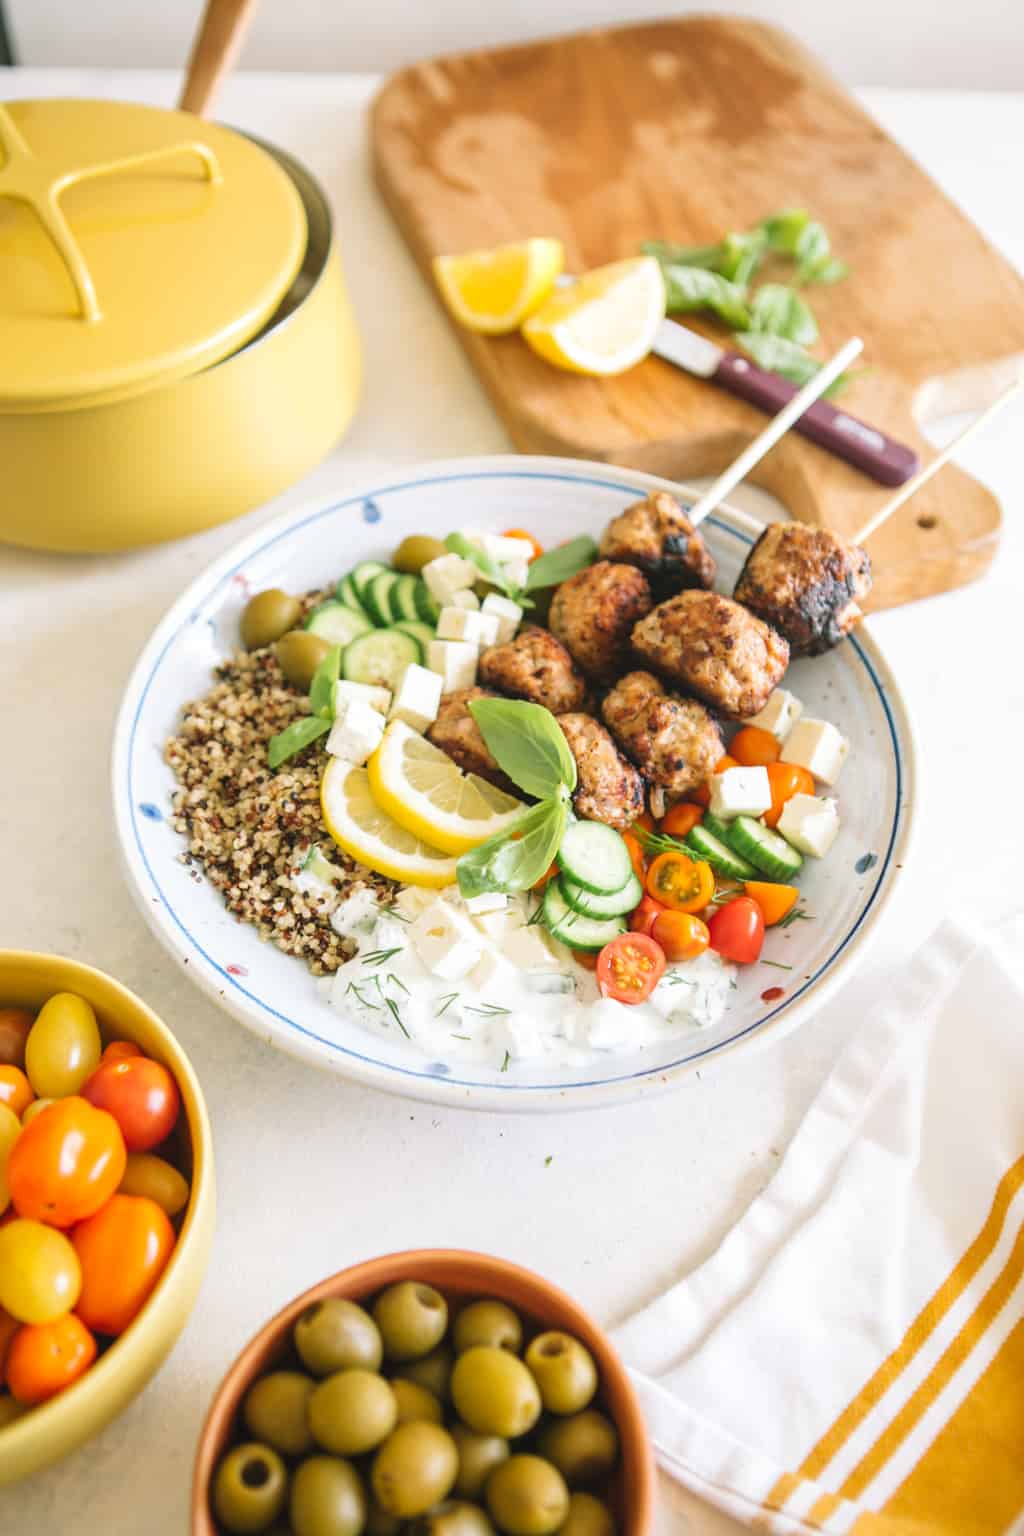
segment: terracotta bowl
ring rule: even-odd
[[[505,1300],[541,1328],[558,1328],[576,1335],[593,1354],[600,1374],[599,1403],[616,1424],[620,1439],[620,1466],[614,1495],[622,1536],[648,1536],[653,1522],[655,1476],[653,1455],[636,1395],[623,1365],[605,1334],[571,1297],[540,1276],[507,1261],[479,1253],[455,1250],[416,1250],[381,1256],[344,1270],[307,1290],[282,1309],[256,1334],[233,1363],[216,1394],[200,1438],[193,1473],[192,1536],[220,1536],[210,1510],[208,1494],[213,1473],[226,1449],[241,1439],[237,1426],[242,1399],[256,1376],[290,1357],[289,1335],[294,1322],[312,1303],[334,1296],[362,1301],[398,1280],[417,1279],[438,1288],[450,1302],[484,1296]]]

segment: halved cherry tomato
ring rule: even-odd
[[[20,1327],[8,1350],[6,1370],[8,1386],[17,1401],[25,1405],[40,1403],[56,1395],[82,1376],[96,1358],[97,1346],[94,1337],[73,1312],[51,1322]]]
[[[696,958],[708,948],[710,938],[708,926],[696,915],[676,911],[665,911],[655,917],[650,935],[662,948],[669,961],[686,961]]]
[[[659,829],[662,833],[682,839],[703,819],[703,808],[693,801],[681,801],[670,808],[660,823]]]
[[[631,914],[629,920],[629,926],[632,931],[650,935],[655,918],[668,909],[649,895],[645,894],[641,901]]]
[[[768,882],[748,881],[743,883],[745,893],[757,902],[764,916],[766,926],[773,926],[786,916],[796,903],[800,892],[796,887]]]
[[[7,1176],[12,1202],[19,1216],[61,1228],[69,1227],[96,1212],[118,1188],[126,1166],[126,1147],[121,1131],[114,1117],[76,1095],[55,1102],[25,1125],[9,1153]]]
[[[645,809],[639,815],[635,817],[633,825],[649,832],[655,830],[655,820],[650,811]]]
[[[600,951],[597,966],[597,980],[603,996],[623,1003],[634,1004],[646,1001],[666,969],[666,958],[663,950],[649,935],[633,932],[619,935]]]
[[[558,874],[559,870],[557,860],[552,862],[545,872],[534,884],[531,888],[534,891],[542,891],[551,879]]]
[[[71,1239],[82,1269],[82,1288],[76,1309],[84,1323],[98,1333],[117,1336],[128,1326],[145,1303],[164,1270],[175,1244],[174,1228],[164,1211],[150,1198],[115,1194],[99,1212],[77,1225]]]
[[[628,849],[633,869],[638,879],[643,883],[645,876],[646,865],[643,845],[638,837],[629,832],[621,834]]]
[[[20,1119],[25,1110],[35,1097],[28,1079],[24,1072],[16,1066],[4,1064],[0,1066],[0,1103],[6,1104]]]
[[[768,827],[775,827],[783,810],[785,803],[797,793],[815,794],[814,778],[807,769],[797,765],[780,762],[774,762],[767,765],[772,802],[770,808],[764,815],[763,819]]]
[[[758,903],[749,896],[738,897],[718,909],[709,920],[710,947],[727,960],[742,964],[751,963],[758,959],[763,945],[765,929],[764,916]]]
[[[101,1062],[105,1062],[139,1056],[143,1054],[140,1049],[134,1042],[125,1040],[113,1040],[102,1051]]]
[[[180,1095],[173,1075],[157,1061],[141,1056],[102,1063],[83,1086],[82,1096],[95,1106],[110,1113],[120,1126],[128,1152],[143,1152],[151,1150],[167,1137],[176,1123],[180,1107]]]
[[[708,905],[715,888],[714,874],[707,862],[692,859],[681,853],[667,852],[658,856],[648,869],[646,883],[648,894],[665,906],[679,912],[698,912]]]
[[[706,783],[688,791],[688,798],[706,809],[710,802],[710,783]],[[713,771],[714,776],[729,768],[739,766],[735,758],[727,754],[718,760]]]
[[[730,743],[730,754],[742,766],[766,766],[778,759],[781,749],[780,743],[771,732],[755,726],[745,726],[738,731]]]
[[[537,539],[526,530],[518,528],[504,530],[502,537],[521,539],[527,541],[532,545],[533,552],[529,559],[531,563],[545,552],[543,547]]]

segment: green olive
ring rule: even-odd
[[[486,1504],[492,1519],[507,1536],[551,1536],[563,1523],[569,1510],[569,1493],[562,1475],[554,1465],[538,1456],[521,1454],[511,1457],[494,1471],[488,1480],[486,1488]]]
[[[453,1356],[451,1350],[443,1343],[441,1346],[419,1360],[404,1364],[402,1368],[403,1378],[423,1386],[442,1402],[448,1399],[451,1373],[453,1364]]]
[[[494,1529],[484,1510],[477,1504],[465,1502],[452,1502],[441,1505],[416,1521],[410,1529],[410,1536],[494,1536]]]
[[[355,1468],[347,1461],[331,1456],[313,1456],[301,1462],[293,1475],[289,1507],[289,1519],[293,1536],[361,1536],[367,1517],[367,1499],[361,1478]]]
[[[395,1427],[398,1410],[395,1395],[389,1383],[376,1373],[357,1368],[340,1371],[321,1381],[311,1394],[308,1407],[309,1428],[318,1445],[337,1455],[356,1456],[372,1451],[383,1442]]]
[[[296,624],[301,612],[301,604],[299,599],[275,587],[260,592],[251,597],[243,611],[240,622],[241,639],[245,649],[252,650],[267,646],[278,640]]]
[[[402,540],[392,557],[391,564],[394,569],[400,572],[418,575],[428,563],[449,553],[448,549],[442,541],[428,535],[411,535]]]
[[[378,1328],[368,1313],[354,1302],[340,1297],[330,1297],[312,1304],[299,1318],[294,1327],[293,1336],[295,1346],[304,1364],[315,1376],[323,1377],[345,1369],[359,1368],[377,1372],[383,1359],[383,1346]]]
[[[424,1420],[439,1424],[443,1422],[443,1413],[440,1401],[431,1391],[415,1382],[400,1377],[392,1380],[390,1384],[397,1406],[397,1422],[401,1423],[417,1420]]]
[[[301,692],[308,692],[314,674],[330,649],[328,642],[320,636],[306,630],[292,630],[281,637],[274,646],[275,655],[285,677],[290,684]]]
[[[295,1371],[276,1371],[257,1379],[247,1393],[243,1403],[243,1416],[246,1427],[255,1440],[264,1442],[283,1455],[301,1456],[311,1449],[313,1444],[307,1422],[307,1408],[315,1383],[309,1375]]]
[[[475,1346],[458,1357],[452,1374],[451,1391],[457,1413],[467,1426],[479,1434],[514,1438],[531,1430],[541,1414],[541,1397],[534,1378],[520,1359],[503,1349],[491,1346]]]
[[[509,1457],[509,1446],[505,1439],[498,1436],[478,1434],[457,1421],[451,1428],[450,1432],[456,1444],[459,1460],[459,1469],[453,1491],[461,1499],[476,1499],[480,1497],[488,1477],[495,1468]]]
[[[371,1471],[371,1484],[374,1497],[383,1510],[402,1519],[412,1519],[425,1513],[448,1495],[455,1481],[458,1468],[458,1455],[452,1436],[440,1426],[418,1419],[398,1426],[375,1455]]]
[[[558,1536],[615,1536],[616,1529],[615,1522],[608,1508],[602,1501],[587,1493],[577,1491],[570,1495],[568,1516]]]
[[[284,1508],[288,1487],[287,1473],[281,1457],[269,1446],[251,1442],[236,1446],[221,1461],[213,1480],[212,1503],[217,1520],[233,1536],[241,1536],[266,1531]]]
[[[577,1413],[587,1407],[596,1392],[598,1379],[596,1366],[590,1353],[576,1338],[558,1331],[551,1331],[540,1334],[532,1340],[526,1352],[525,1362],[538,1384],[544,1408],[550,1412],[562,1415]]]
[[[445,1299],[434,1288],[415,1281],[405,1281],[391,1286],[378,1297],[373,1310],[373,1315],[382,1336],[385,1355],[388,1359],[401,1362],[420,1358],[432,1352],[443,1338],[447,1327],[448,1313]]]
[[[453,1338],[456,1354],[460,1355],[472,1347],[484,1345],[504,1349],[518,1355],[522,1344],[522,1326],[517,1314],[503,1302],[495,1300],[480,1300],[465,1307],[456,1317],[453,1329]]]
[[[601,1413],[592,1408],[577,1414],[548,1422],[538,1436],[538,1448],[541,1454],[554,1463],[571,1487],[590,1485],[605,1477],[614,1466],[618,1451],[618,1436],[612,1423]]]

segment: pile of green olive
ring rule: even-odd
[[[238,1431],[246,1437],[227,1452],[214,1473],[210,1501],[220,1529],[235,1536],[264,1532],[285,1536],[492,1536],[615,1536],[615,1523],[603,1496],[618,1458],[618,1434],[607,1416],[592,1406],[599,1379],[593,1356],[576,1338],[558,1331],[538,1332],[526,1342],[522,1318],[504,1302],[484,1298],[462,1306],[450,1319],[447,1301],[435,1288],[416,1281],[403,1281],[384,1290],[367,1310],[353,1301],[333,1297],[316,1303],[300,1316],[292,1332],[294,1360],[256,1379],[243,1400]]]

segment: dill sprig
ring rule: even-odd
[[[792,965],[770,960],[763,960],[760,962],[764,965],[785,970],[790,971],[794,968]]]
[[[798,921],[803,920],[814,920],[812,914],[808,913],[805,909],[799,907],[795,907],[774,925],[777,928],[786,928]]]
[[[388,1009],[406,1038],[410,1038],[409,1033],[401,1017],[398,1006],[394,1000],[390,998],[386,998],[385,1003]]]
[[[435,1014],[434,1018],[440,1018],[447,1010],[459,997],[458,992],[454,992],[441,999],[441,1005]]]
[[[496,1017],[511,1014],[511,1009],[485,1001],[481,1006],[466,1005],[464,1012],[470,1012],[485,1017]]]
[[[407,995],[411,995],[409,989],[401,980],[398,976],[390,972],[386,975],[386,980],[390,982]]]
[[[390,948],[370,951],[360,957],[362,965],[379,966],[388,961],[401,951],[401,945]]]
[[[379,1011],[380,1005],[368,1000],[354,981],[348,983],[346,990],[346,995],[353,992],[362,1006],[370,1010]]]
[[[500,1069],[502,1073],[507,1071],[511,1060],[510,1053],[507,1049],[505,1052],[503,1061]]]

